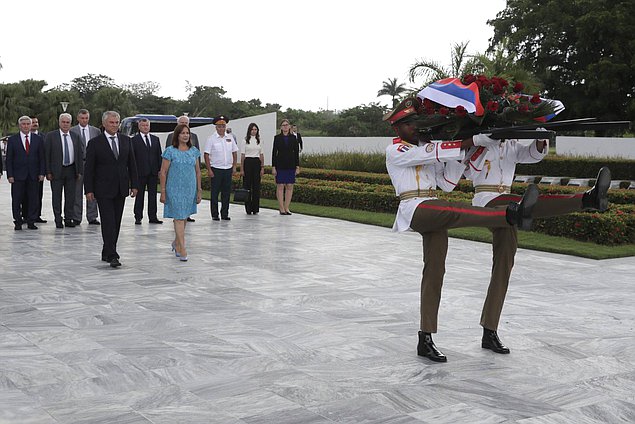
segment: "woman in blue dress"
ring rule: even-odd
[[[198,162],[200,151],[192,145],[190,138],[190,131],[187,125],[179,124],[175,129],[172,140],[172,145],[167,147],[162,155],[163,159],[160,174],[161,193],[160,202],[164,204],[164,218],[174,218],[175,239],[172,244],[172,249],[181,261],[188,261],[187,252],[185,246],[185,233],[186,219],[197,212],[197,206],[201,201],[201,174]]]

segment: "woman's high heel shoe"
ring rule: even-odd
[[[176,249],[175,242],[172,242],[171,247],[172,252],[174,252],[176,257],[180,257],[180,255]]]

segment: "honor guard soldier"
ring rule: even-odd
[[[437,318],[445,269],[448,244],[448,229],[462,227],[508,228],[515,225],[527,230],[531,224],[532,209],[538,197],[538,188],[531,184],[520,202],[514,202],[503,208],[483,208],[437,199],[436,188],[451,192],[457,183],[464,170],[465,149],[475,146],[486,146],[499,142],[480,134],[461,141],[438,141],[422,140],[415,121],[421,105],[416,98],[406,98],[384,117],[399,135],[386,150],[386,165],[393,185],[400,200],[393,231],[406,231],[413,230],[423,235],[423,257],[424,267],[421,285],[421,317],[417,354],[438,362],[447,362],[446,356],[435,347],[431,334],[437,332]]]
[[[537,163],[548,155],[548,140],[534,140],[528,145],[512,139],[487,146],[475,147],[469,150],[465,177],[473,181],[475,194],[471,205],[478,206],[494,207],[506,205],[511,201],[518,201],[520,196],[510,194],[517,163]],[[485,329],[481,347],[490,349],[497,353],[506,354],[511,351],[499,341],[497,330],[517,249],[517,227],[509,226],[490,229],[493,236],[493,262],[490,282],[481,317],[480,325]],[[585,193],[561,195],[556,194],[540,195],[532,211],[532,217],[539,218],[561,215],[586,209],[605,211],[608,205],[607,194],[611,178],[609,169],[603,166],[600,170],[594,187]]]

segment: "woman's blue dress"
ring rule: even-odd
[[[166,182],[166,198],[163,214],[164,218],[185,219],[191,215],[196,214],[197,210],[197,185],[195,165],[198,166],[198,159],[200,156],[200,152],[195,146],[186,151],[182,151],[170,145],[162,154],[163,158],[170,161],[170,166],[168,170]]]

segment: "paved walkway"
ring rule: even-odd
[[[246,216],[239,206],[231,206],[232,222],[211,222],[208,202],[202,205],[195,224],[187,226],[190,262],[180,264],[170,252],[172,226],[133,225],[132,202],[128,199],[119,245],[123,267],[113,270],[100,260],[101,241],[99,227],[84,225],[58,231],[52,222],[49,187],[45,189],[44,216],[50,220],[37,231],[14,231],[11,223],[9,185],[4,177],[0,186],[0,423],[391,423],[608,423],[635,422],[635,259],[596,261],[520,249],[500,330],[503,341],[513,350],[508,356],[481,349],[479,319],[490,267],[490,245],[452,239],[437,342],[450,359],[447,364],[435,364],[416,356],[422,242],[417,234],[395,235],[387,229],[301,215],[280,216],[277,211],[263,210],[259,216]]]

